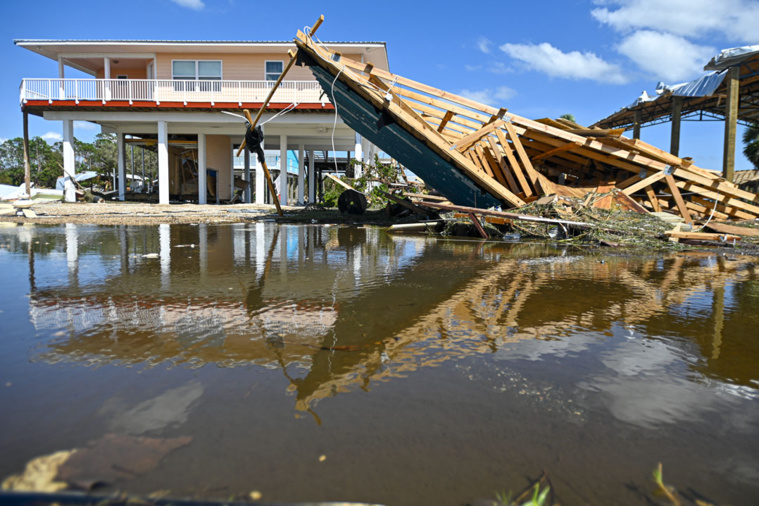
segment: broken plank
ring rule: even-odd
[[[490,237],[489,236],[482,226],[475,214],[470,212],[471,213],[467,213],[470,219],[474,225],[478,232],[484,239],[488,239]]]
[[[741,236],[735,235],[714,233],[696,232],[673,231],[669,231],[664,233],[672,238],[694,240],[704,240],[725,242],[730,241],[737,241],[742,239]]]

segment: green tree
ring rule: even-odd
[[[54,187],[58,176],[62,176],[62,143],[58,142],[52,146],[40,137],[35,137],[29,140],[29,154],[31,179],[38,187]],[[21,185],[24,181],[23,139],[19,137],[7,140],[0,145],[0,183],[15,185]]]
[[[759,123],[753,123],[744,131],[742,140],[743,140],[744,147],[743,152],[747,159],[753,164],[755,168],[759,169]]]
[[[558,118],[563,119],[565,119],[574,123],[576,123],[576,120],[573,114],[569,113],[567,113],[562,115]]]

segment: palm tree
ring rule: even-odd
[[[753,123],[744,131],[743,138],[744,147],[743,152],[747,159],[759,170],[759,123]]]

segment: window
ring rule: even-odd
[[[222,78],[222,62],[218,60],[172,60],[172,79],[179,81],[220,81]],[[202,82],[197,88],[194,84],[176,83],[174,85],[175,91],[193,91],[197,90],[202,91],[219,91],[221,88],[221,83],[212,83]]]
[[[284,61],[265,61],[265,80],[270,81],[276,81],[282,73],[284,69]]]

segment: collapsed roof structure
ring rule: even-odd
[[[753,219],[759,217],[759,195],[740,189],[714,172],[696,166],[691,159],[678,157],[637,139],[623,137],[624,128],[586,128],[567,120],[531,120],[427,85],[347,58],[323,45],[309,34],[299,31],[294,41],[298,47],[297,62],[310,68],[345,123],[420,177],[454,204],[484,208],[493,206],[520,207],[545,195],[580,196],[601,190],[634,198],[651,210],[676,212],[688,223],[699,217]]]

